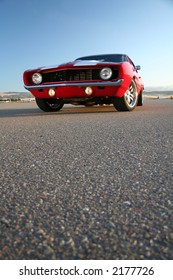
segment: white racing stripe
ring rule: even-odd
[[[55,65],[53,66],[46,66],[48,67],[45,66],[40,68],[41,70],[45,70],[53,68],[55,68],[59,67],[59,65]]]
[[[91,66],[96,65],[100,62],[99,61],[93,60],[79,60],[75,62],[73,66]]]

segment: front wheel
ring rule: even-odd
[[[116,109],[116,110],[121,111],[132,111],[136,106],[138,102],[138,94],[135,82],[133,79],[129,87],[122,98],[115,97],[113,100],[113,104]]]
[[[36,103],[40,109],[46,112],[53,112],[58,111],[62,108],[64,104],[62,99],[51,98],[47,99],[43,98],[35,98],[36,102]]]
[[[138,102],[137,106],[142,106],[143,104],[143,97],[142,96],[143,92],[141,91],[138,97]]]

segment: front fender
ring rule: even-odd
[[[129,75],[125,75],[124,73],[123,77],[123,81],[120,87],[117,88],[116,93],[116,97],[120,97],[119,98],[123,97],[125,93],[128,89],[131,83],[133,78]]]

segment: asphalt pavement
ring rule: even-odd
[[[173,138],[173,100],[146,100],[143,107],[137,107],[133,112],[117,112],[112,106],[96,107],[65,107],[58,113],[45,113],[39,110],[35,103],[0,103],[0,240],[0,259],[14,260],[23,259],[116,259],[123,260],[136,259],[173,259]]]

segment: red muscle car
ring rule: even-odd
[[[142,106],[142,92],[144,88],[144,85],[138,71],[140,70],[140,66],[135,66],[131,59],[127,55],[121,54],[107,54],[105,55],[96,55],[81,57],[72,62],[50,67],[43,67],[31,70],[25,71],[23,76],[24,82],[24,87],[28,90],[35,96],[36,102],[39,108],[47,112],[60,110],[64,104],[70,103],[76,105],[81,105],[90,106],[98,104],[113,104],[117,111],[131,111],[137,106]]]

